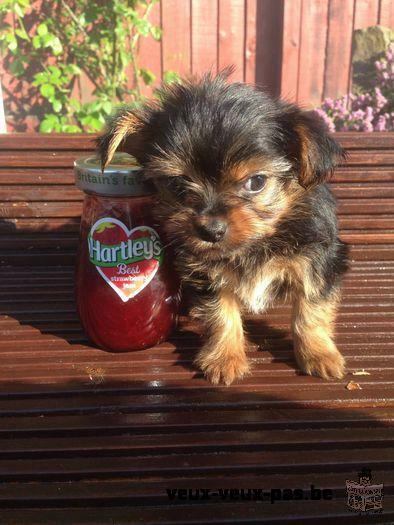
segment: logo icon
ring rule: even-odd
[[[377,513],[382,512],[383,504],[383,484],[372,484],[372,479],[371,470],[364,467],[359,474],[359,480],[358,482],[346,480],[347,500],[347,504],[350,510],[360,513]]]
[[[163,248],[159,236],[155,230],[147,226],[138,226],[130,230],[118,219],[108,217],[99,220],[92,226],[88,238],[89,259],[101,276],[117,294],[125,302],[139,294],[151,281],[157,272],[163,258]]]

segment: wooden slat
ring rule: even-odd
[[[281,96],[287,100],[293,102],[297,102],[298,92],[299,64],[300,64],[300,51],[302,0],[294,0],[285,4],[283,26],[283,53],[281,77]]]
[[[22,152],[29,150],[41,151],[66,150],[80,151],[82,155],[94,149],[94,141],[98,135],[96,134],[60,134],[56,133],[43,135],[36,133],[19,133],[17,134],[0,134],[0,150],[7,151],[18,150]],[[337,132],[334,135],[345,148],[352,149],[392,149],[394,145],[394,138],[391,132],[360,133],[356,132]]]
[[[76,202],[31,202],[23,201],[25,202],[8,203],[10,202],[0,203],[0,218],[36,217],[80,217],[82,210],[82,201]]]
[[[323,90],[325,49],[326,44],[327,26],[328,0],[320,0],[318,3],[313,0],[302,0],[302,7],[301,31],[300,48],[300,58],[298,84],[298,102],[303,104],[316,105],[320,103]]]
[[[355,12],[354,29],[360,29],[376,25],[378,22],[379,4],[379,0],[355,0]]]
[[[351,199],[343,198],[339,203],[338,209],[340,214],[348,215],[349,214],[371,214],[375,215],[386,214],[390,214],[394,208],[394,199],[372,199],[374,198],[368,199],[360,198],[355,200]]]
[[[379,184],[375,183],[364,182],[359,184],[351,183],[341,183],[343,184],[333,183],[330,185],[333,192],[337,199],[345,198],[348,199],[371,198],[390,198],[394,197],[394,183]]]
[[[61,436],[93,436],[124,435],[134,430],[136,436],[146,433],[151,435],[172,433],[183,434],[208,431],[214,432],[226,429],[230,430],[261,431],[286,429],[337,429],[350,428],[359,429],[392,426],[394,422],[394,408],[377,406],[349,411],[345,408],[330,410],[322,409],[292,408],[280,410],[263,409],[249,410],[222,410],[214,413],[210,410],[189,412],[185,411],[176,411],[159,414],[153,411],[134,414],[121,413],[117,414],[108,412],[104,421],[101,415],[71,415],[66,418],[54,415],[49,418],[38,418],[33,416],[7,417],[3,418],[0,433],[1,438],[7,439],[13,436],[19,438]],[[41,391],[49,395],[60,395],[53,388]],[[72,392],[81,394],[85,390],[76,388]],[[26,398],[38,394],[25,391]]]
[[[48,185],[52,184],[73,185],[75,180],[73,171],[71,167],[63,168],[47,168],[43,167],[29,168],[16,168],[12,167],[4,168],[0,168],[0,185],[17,185],[21,184]],[[345,166],[337,168],[332,178],[333,182],[373,182],[394,182],[394,169],[391,165],[385,166],[372,165],[370,166],[357,167]],[[75,152],[75,157],[79,156],[78,152]]]
[[[83,193],[74,186],[58,185],[49,186],[43,185],[35,186],[31,185],[15,185],[11,186],[7,185],[0,185],[0,201],[5,202],[13,202],[28,201],[32,202],[37,201],[45,202],[50,201],[81,201],[83,197]]]
[[[36,232],[59,231],[64,233],[69,232],[79,232],[80,218],[78,215],[73,218],[68,217],[64,218],[34,218],[30,219],[20,218],[9,218],[0,220],[0,233],[16,233],[20,232],[27,233]]]
[[[163,66],[163,71],[174,71],[180,75],[185,75],[190,73],[191,67],[191,44],[190,27],[191,19],[190,12],[191,2],[180,0],[167,0],[161,3],[162,11],[162,27],[163,31],[162,40]]]
[[[51,250],[45,249],[30,250],[28,254],[22,254],[18,251],[3,251],[0,255],[0,266],[7,266],[13,265],[32,266],[41,265],[44,259],[50,265],[60,265],[64,264],[71,265],[75,264],[76,259],[75,248],[71,248],[67,249],[63,248],[59,250],[55,249]],[[375,257],[378,261],[388,261],[392,260],[393,244],[377,244],[372,246],[365,244],[363,239],[358,239],[358,242],[352,248],[352,260],[357,261],[366,261],[370,260],[371,256]]]
[[[392,28],[394,25],[394,3],[390,0],[380,0],[380,10],[379,25],[382,25],[386,27]]]
[[[78,233],[80,221],[78,216],[73,217],[59,218],[48,217],[46,218],[7,218],[0,222],[0,233],[8,234],[11,233],[15,234],[22,233],[45,232]],[[379,230],[392,230],[394,222],[394,215],[387,214],[366,216],[367,215],[343,215],[339,217],[339,221],[340,227],[344,230],[353,230],[358,233],[368,233],[372,230],[379,234]]]
[[[341,182],[346,182],[350,183],[359,182],[365,183],[394,182],[394,168],[383,166],[381,167],[375,166],[358,168],[348,167],[341,167],[336,169],[331,181],[332,183]]]
[[[218,0],[193,0],[191,3],[191,27],[192,49],[191,65],[193,74],[200,74],[209,71],[216,73],[217,69],[217,54],[218,48],[217,41],[218,7]]]
[[[27,166],[37,168],[43,167],[66,168],[71,168],[76,157],[75,153],[71,152],[53,152],[49,153],[44,151],[35,151],[31,152],[17,151],[10,152],[0,151],[0,161],[3,167],[25,168]],[[388,165],[392,167],[394,164],[394,155],[393,150],[374,150],[370,151],[358,150],[351,150],[349,157],[347,161],[347,166],[356,166]]]
[[[151,97],[153,94],[153,87],[160,85],[163,73],[162,62],[162,47],[161,42],[156,40],[150,35],[141,38],[139,44],[138,57],[138,61],[140,65],[149,70],[155,75],[156,79],[153,86],[145,86],[143,82],[141,82],[142,93],[147,97]],[[156,2],[150,13],[149,18],[150,22],[156,26],[161,27],[161,2]]]
[[[341,464],[341,470],[368,466],[368,459],[372,468],[379,468],[383,463],[387,469],[394,466],[394,458],[388,449],[372,448],[364,450],[336,450],[335,459],[330,451],[311,451],[307,450],[302,453],[298,451],[289,469],[287,451],[274,452],[268,451],[264,453],[222,452],[218,454],[201,453],[197,454],[185,454],[179,453],[172,457],[172,462],[163,462],[162,457],[104,457],[62,458],[62,471],[59,471],[59,460],[48,459],[44,460],[38,458],[27,462],[18,462],[6,459],[2,461],[2,476],[4,480],[23,479],[37,479],[45,477],[59,479],[74,479],[78,476],[88,477],[101,476],[105,474],[121,477],[130,475],[130,471],[143,476],[151,475],[172,476],[198,474],[207,476],[214,474],[224,475],[229,472],[242,470],[247,473],[283,472],[283,468],[296,472],[321,472],[327,467],[336,470],[336,465]]]
[[[43,202],[68,201],[81,201],[84,194],[73,185],[49,185],[41,184],[37,185],[27,184],[9,185],[0,183],[0,202],[15,202],[28,201],[32,202],[39,201]],[[332,183],[331,188],[335,196],[339,199],[344,198],[348,199],[369,198],[390,198],[394,197],[394,180],[393,183],[383,183],[379,184],[366,182],[364,183]]]
[[[5,168],[0,167],[0,185],[18,185],[28,184],[37,186],[53,184],[57,185],[61,184],[66,185],[74,185],[75,181],[74,171],[70,165],[64,168],[52,168],[38,167],[34,168],[30,167],[18,168],[11,167]],[[79,152],[75,152],[75,158],[82,156]]]
[[[338,132],[333,135],[338,138],[343,147],[350,149],[386,149],[394,147],[394,139],[393,134],[389,132],[375,133],[366,133],[342,132]]]
[[[331,501],[308,502],[302,501],[282,502],[271,505],[265,503],[257,502],[234,501],[229,504],[215,505],[186,502],[163,505],[159,513],[156,505],[135,507],[129,506],[115,507],[103,507],[99,509],[68,508],[34,509],[25,509],[18,511],[3,510],[3,515],[5,520],[15,519],[19,525],[38,523],[45,525],[56,523],[63,523],[69,525],[94,524],[113,525],[114,521],[120,525],[125,525],[130,522],[130,515],[137,522],[153,525],[160,523],[183,524],[185,520],[192,525],[212,523],[226,525],[238,524],[260,523],[271,523],[278,520],[279,515],[282,524],[295,524],[294,515],[302,523],[309,523],[333,524],[335,520],[345,524],[357,524],[359,517],[349,512],[342,499]],[[385,499],[389,510],[385,512],[384,519],[393,520],[394,497],[389,496]],[[382,523],[381,515],[368,517],[370,523]]]
[[[385,165],[394,166],[394,154],[393,149],[386,151],[385,150],[379,151],[380,150],[364,151],[351,151],[348,159],[346,163],[348,166],[361,165],[359,166],[381,165]]]
[[[245,40],[244,81],[251,84],[255,84],[256,64],[256,42],[257,36],[256,32],[257,28],[256,24],[257,6],[257,0],[245,0]]]
[[[7,218],[50,217],[76,217],[80,216],[82,209],[82,201],[71,201],[30,202],[26,201],[20,202],[0,202],[0,218]],[[375,215],[388,214],[392,212],[394,204],[394,198],[388,198],[382,199],[376,198],[341,198],[338,203],[339,215],[354,215],[371,214]]]
[[[230,65],[234,65],[235,70],[231,78],[234,81],[244,81],[244,59],[245,53],[244,49],[245,37],[245,0],[232,0],[230,3],[226,0],[218,0],[218,69],[220,70]]]
[[[275,97],[279,96],[281,87],[281,67],[280,60],[277,60],[282,44],[283,4],[283,0],[257,0],[256,19],[256,32],[258,36],[256,43],[256,64],[257,64],[255,81],[256,85],[262,88]]]
[[[323,94],[324,98],[328,97],[337,98],[349,92],[349,86],[350,76],[349,72],[351,65],[352,28],[354,12],[354,3],[350,1],[336,0],[330,0],[329,4],[328,19],[328,29],[326,49],[326,58],[324,74],[324,90]],[[337,67],[340,63],[341,67]]]
[[[88,500],[97,505],[97,488],[101,489],[103,498],[109,505],[115,501],[119,504],[128,500],[137,503],[137,499],[147,503],[152,502],[153,498],[158,503],[168,503],[168,498],[161,481],[153,480],[144,480],[144,485],[133,479],[121,480],[102,480],[76,481],[72,484],[60,481],[46,481],[30,483],[29,499],[42,505],[70,500],[74,502]],[[290,486],[310,488],[302,478],[302,474],[294,474],[286,476],[282,474],[264,475],[264,487],[281,487],[286,480]],[[2,502],[11,499],[18,502],[21,508],[27,506],[26,495],[21,495],[26,486],[22,484],[9,484],[2,489]],[[225,478],[212,478],[206,479],[204,487],[216,490],[219,479],[221,488],[233,488],[237,486],[243,487],[246,479],[240,474],[235,474],[231,479]],[[338,498],[344,496],[343,472],[326,474],[325,485],[331,487]],[[193,489],[201,489],[201,478],[197,477],[178,478],[178,486],[174,480],[166,480],[166,486],[170,488],[177,488],[184,484]],[[388,471],[379,471],[378,475],[385,480],[385,493],[389,495],[392,491],[392,473]],[[252,474],[248,477],[251,487],[260,487],[263,481],[262,477],[257,474]],[[320,474],[312,473],[308,478],[315,487],[321,486],[322,479]],[[347,477],[352,477],[350,470]]]
[[[76,225],[71,232],[53,233],[49,232],[46,234],[39,233],[39,235],[26,235],[22,234],[17,236],[8,235],[10,236],[2,235],[0,238],[0,250],[6,250],[1,253],[6,257],[8,251],[22,249],[33,250],[43,250],[52,248],[58,250],[76,249],[78,242],[78,225]],[[394,228],[393,219],[391,219],[391,230],[385,230],[371,229],[367,231],[355,229],[342,230],[341,235],[341,239],[346,242],[354,244],[365,244],[365,243],[382,245],[392,243],[394,243]],[[15,233],[11,227],[8,232]]]
[[[66,150],[78,150],[86,153],[94,149],[94,141],[98,135],[94,134],[69,133],[65,134],[57,133],[43,135],[38,133],[19,133],[17,134],[0,134],[0,150],[10,151],[15,150]]]

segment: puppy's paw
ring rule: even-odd
[[[298,353],[297,360],[300,368],[307,374],[321,377],[325,379],[334,379],[332,378],[340,379],[344,377],[345,371],[345,360],[338,350],[334,351],[329,351],[322,353],[310,355],[307,357],[302,357],[302,359]]]
[[[203,349],[198,355],[194,361],[194,364],[202,370],[205,376],[211,383],[216,384],[223,383],[226,385],[230,385],[235,379],[239,379],[250,372],[250,365],[244,352],[222,354],[218,355],[207,349]]]

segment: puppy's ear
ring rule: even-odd
[[[298,174],[298,180],[300,185],[305,188],[311,187],[328,180],[332,174],[334,169],[340,162],[346,158],[346,153],[338,143],[330,136],[322,119],[315,113],[311,111],[303,111],[293,106],[285,112],[284,123],[285,127],[284,134],[287,143],[285,147],[287,151],[289,159],[293,161]]]
[[[98,152],[101,159],[101,165],[102,171],[109,164],[115,152],[121,143],[125,142],[123,150],[137,158],[140,162],[143,154],[146,133],[144,130],[145,119],[143,113],[133,109],[127,108],[122,108],[110,119],[102,136],[99,137],[96,142]]]

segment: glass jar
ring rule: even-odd
[[[101,173],[99,160],[95,157],[78,159],[74,164],[77,187],[85,192],[76,269],[76,283],[75,290],[78,313],[84,329],[90,340],[102,348],[112,351],[123,351],[136,350],[152,346],[166,339],[176,323],[179,300],[179,286],[177,277],[172,268],[170,251],[164,248],[162,233],[152,217],[152,211],[157,201],[153,188],[144,180],[142,171],[133,157],[125,153],[117,153],[108,167]]]

